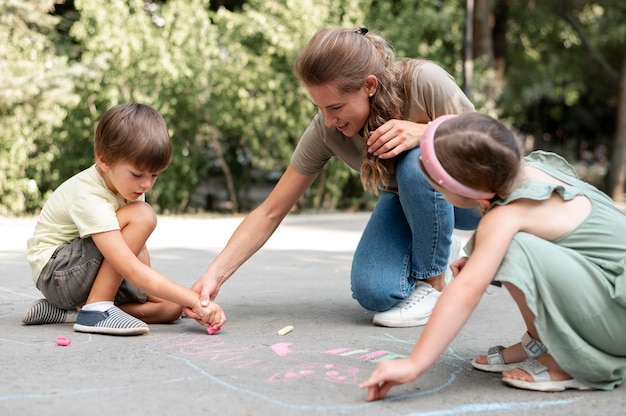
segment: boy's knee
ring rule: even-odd
[[[178,320],[182,315],[183,311],[183,307],[179,305],[172,303],[170,303],[170,304],[164,307],[163,314],[163,321],[166,322],[170,322]]]
[[[117,212],[122,215],[123,215],[127,218],[128,222],[141,223],[147,226],[154,228],[156,227],[157,219],[156,213],[152,207],[147,203],[143,201],[135,201],[128,204]],[[123,213],[119,212],[123,210]]]

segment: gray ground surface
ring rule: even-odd
[[[209,336],[203,328],[188,318],[169,325],[152,325],[150,334],[136,337],[113,337],[74,332],[71,325],[21,326],[20,319],[25,308],[41,294],[34,288],[23,250],[34,223],[32,219],[0,219],[0,358],[2,363],[0,393],[0,415],[110,415],[114,414],[189,415],[442,415],[465,414],[504,415],[566,415],[623,414],[626,400],[624,386],[610,392],[535,393],[503,386],[498,375],[474,371],[468,361],[493,345],[517,343],[524,327],[505,289],[491,288],[463,330],[427,374],[416,382],[393,389],[386,401],[365,403],[365,392],[358,388],[380,359],[407,355],[422,330],[373,327],[371,315],[350,298],[349,275],[352,254],[368,214],[290,216],[268,243],[223,288],[218,300],[228,314],[228,323],[218,335]],[[189,287],[223,246],[241,218],[193,219],[163,217],[149,243],[154,267]],[[69,347],[57,346],[55,340],[61,334],[72,341]],[[290,324],[295,330],[284,336],[277,335],[278,330]]]

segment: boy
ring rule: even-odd
[[[145,192],[152,188],[159,174],[166,169],[172,159],[172,146],[165,120],[157,111],[146,105],[131,103],[110,108],[98,123],[94,137],[95,164],[64,182],[49,198],[38,217],[34,234],[27,242],[27,256],[36,286],[46,297],[31,304],[22,318],[24,325],[74,322],[75,331],[115,335],[134,335],[148,333],[148,323],[164,323],[179,319],[183,307],[189,307],[202,325],[220,328],[226,320],[223,310],[216,303],[201,305],[197,293],[170,280],[150,267],[149,253],[144,245],[156,226],[157,215],[145,201]]]

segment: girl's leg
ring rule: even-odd
[[[516,303],[521,313],[529,334],[534,338],[539,340],[537,331],[534,325],[535,316],[527,305],[524,293],[515,286],[507,282],[503,282],[503,286],[507,289]],[[559,366],[551,355],[548,353],[536,359],[541,363],[547,367],[552,381],[567,380],[573,378],[568,374]],[[513,351],[509,351],[511,362],[520,362],[526,358],[526,352],[517,344],[504,350],[502,356],[506,358],[504,354],[507,349]],[[532,377],[522,369],[517,368],[510,371],[505,371],[502,373],[503,377],[528,381],[533,381]],[[514,353],[517,353],[517,357],[513,357]]]

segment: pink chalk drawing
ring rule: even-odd
[[[289,348],[291,344],[292,343],[278,343],[273,345],[272,344],[271,348],[277,355],[282,357],[287,355],[291,353],[290,349]]]
[[[371,352],[369,349],[361,349],[359,350],[347,348],[340,348],[329,350],[323,353],[327,354],[345,356],[356,356],[355,359],[362,361],[371,361],[372,363],[376,363],[382,360],[391,359],[401,358],[405,358],[409,355],[405,354],[399,354],[384,350],[380,350]]]
[[[246,369],[265,370],[273,371],[268,380],[272,383],[294,382],[304,379],[317,379],[339,384],[357,384],[357,376],[360,370],[356,367],[329,362],[331,360],[309,361],[311,354],[318,354],[322,356],[333,356],[351,359],[357,362],[370,362],[375,363],[384,359],[404,358],[407,354],[399,354],[384,350],[359,349],[347,348],[336,348],[328,350],[312,350],[308,348],[301,349],[295,348],[294,343],[284,342],[276,343],[258,348],[254,346],[234,347],[228,345],[227,338],[198,336],[189,340],[181,341],[174,340],[170,344],[161,345],[165,349],[174,349],[184,356],[199,357],[206,361],[240,370]],[[280,357],[286,359],[277,366],[274,357]],[[306,354],[308,360],[301,360],[302,354]],[[267,356],[268,346],[272,356]]]
[[[189,356],[193,356],[204,357],[211,361],[221,364],[227,364],[231,365],[235,368],[269,368],[269,366],[261,365],[264,361],[260,359],[250,359],[249,355],[256,351],[255,346],[235,348],[228,348],[226,342],[216,337],[197,336],[189,341],[177,342],[167,345],[163,348],[170,349],[178,349],[181,354]]]
[[[268,379],[270,383],[289,381],[303,378],[320,377],[326,381],[343,384],[356,384],[359,372],[358,368],[341,365],[317,363],[305,363],[288,369],[284,372],[275,374]]]

